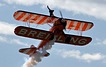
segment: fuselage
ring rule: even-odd
[[[60,19],[56,20],[58,21],[55,21],[52,27],[49,31],[55,34],[64,34],[63,29],[64,29],[64,25],[61,24]],[[39,49],[41,49],[50,41],[42,40],[39,45],[38,48]],[[51,39],[53,39],[52,37]],[[55,37],[55,36],[54,35],[54,37]]]

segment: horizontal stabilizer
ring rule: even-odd
[[[21,53],[23,53],[29,55],[33,55],[31,54],[36,53],[37,48],[23,48],[18,51]]]

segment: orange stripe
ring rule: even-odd
[[[82,29],[82,31],[85,31],[88,25],[88,23],[85,23]]]
[[[16,19],[16,20],[20,20],[21,18],[25,16],[26,13],[24,12],[17,18]]]
[[[70,25],[68,27],[68,29],[71,29],[73,27],[74,21],[69,22]]]
[[[45,20],[48,18],[45,16],[36,24],[42,24],[44,21]]]
[[[52,20],[53,22],[55,18],[53,17],[48,17],[47,23],[53,23]]]
[[[27,16],[23,21],[26,22],[34,15],[31,14]]]
[[[81,22],[78,22],[75,28],[75,30],[79,30],[80,26],[81,26]]]
[[[14,17],[19,13],[17,12],[15,12],[14,15]]]
[[[38,19],[40,16],[41,15],[37,15],[34,19],[31,20],[34,20],[30,23],[33,23],[38,20]]]
[[[91,29],[93,26],[93,24],[92,24],[89,29]]]

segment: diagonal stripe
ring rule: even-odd
[[[27,22],[29,22],[30,18],[34,15],[27,13],[29,15],[22,21]]]
[[[18,18],[16,16],[20,13],[16,12],[15,12],[13,16],[15,17],[13,18]]]
[[[88,25],[88,23],[85,23],[82,29],[82,31],[85,31]]]
[[[78,22],[77,21],[73,21],[73,25],[71,25],[71,29],[74,30],[75,30],[75,26],[76,27]]]
[[[17,17],[16,20],[20,20],[26,13],[25,12],[21,12],[23,13]],[[20,13],[19,12],[19,14],[20,14]]]
[[[48,18],[44,20],[43,24],[46,23],[50,23],[50,19],[52,18],[48,17],[46,17]]]
[[[79,30],[80,26],[81,26],[81,22],[78,22],[75,28],[75,30]]]
[[[24,21],[25,19],[26,18],[27,18],[29,14],[27,13],[25,13],[21,19],[20,20],[20,21]]]
[[[38,15],[33,19],[33,23],[36,23],[40,21],[41,17],[42,16]]]
[[[68,29],[71,29],[73,27],[74,21],[70,21],[70,23]]]
[[[33,13],[31,17],[28,21],[31,23],[34,23],[35,20],[34,20],[37,16],[38,15],[33,15]]]
[[[14,17],[17,21],[17,18],[24,12],[15,12]]]
[[[40,24],[44,23],[44,21],[48,18],[46,16],[42,16],[44,17],[36,24]]]
[[[53,17],[48,17],[47,23],[53,23],[58,19]]]
[[[68,20],[66,20],[67,23],[66,28],[68,28],[70,24],[70,21]]]
[[[87,28],[85,29],[87,30],[91,28],[92,26],[92,24],[88,24]]]
[[[81,31],[82,31],[82,29],[85,23],[81,22],[81,24],[78,30]]]

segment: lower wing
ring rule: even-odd
[[[57,35],[56,42],[58,43],[71,44],[71,45],[82,46],[86,45],[92,41],[92,38],[90,37],[81,36],[73,35],[66,34],[62,35],[58,35],[57,33],[56,37]]]
[[[50,41],[50,39],[53,39],[53,36],[56,36],[56,38],[55,42],[60,43],[70,44],[75,45],[82,46],[87,44],[91,42],[92,38],[90,37],[80,36],[67,34],[61,35],[55,34],[55,35],[51,32],[37,29],[27,27],[19,26],[20,27],[16,27],[14,32],[15,32],[16,35],[30,38],[43,40]]]
[[[53,33],[48,31],[41,30],[27,27],[21,26],[19,26],[15,28],[14,32],[16,35],[25,37],[37,39],[50,41],[49,40],[53,37]]]

